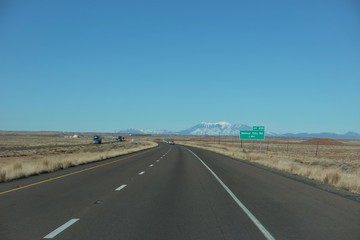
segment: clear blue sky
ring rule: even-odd
[[[9,130],[112,131],[129,128],[183,130],[202,121],[226,121],[251,125],[265,125],[268,131],[280,133],[291,132],[327,132],[343,133],[350,131],[360,132],[360,4],[355,0],[304,0],[212,1],[180,0],[138,1],[134,0],[108,1],[39,0],[35,1],[16,0],[0,1],[0,130]]]

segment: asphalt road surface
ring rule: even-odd
[[[360,239],[360,203],[337,195],[221,155],[202,150],[175,145],[160,144],[157,148],[130,155],[47,174],[0,184],[0,240],[59,239],[91,240],[108,239],[142,239],[166,240],[175,239],[217,239]]]

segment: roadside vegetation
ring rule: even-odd
[[[198,139],[185,139],[177,141],[180,144],[197,147],[212,151],[238,159],[254,162],[265,166],[308,178],[320,181],[351,192],[360,193],[360,141],[339,141],[331,139],[312,139],[308,140],[300,139],[272,139],[260,142],[244,141],[241,143],[238,139],[230,138],[221,140],[217,138],[208,138]]]
[[[151,148],[155,147],[159,144],[145,139],[135,139],[124,142],[117,142],[110,138],[105,141],[104,144],[91,144],[91,136],[73,137],[56,134],[0,134],[0,182],[4,182],[19,178],[25,177],[46,172],[50,172],[82,164],[106,159]]]

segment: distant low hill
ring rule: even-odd
[[[344,143],[340,141],[330,138],[314,138],[306,140],[305,140],[301,143],[306,144],[311,144],[328,145],[343,145]]]
[[[298,134],[289,133],[278,135],[282,137],[297,138],[325,138],[344,139],[360,139],[360,134],[359,134],[355,132],[349,132],[344,134],[340,134],[325,132],[321,132],[323,133],[296,133]]]
[[[167,130],[156,130],[134,129],[128,129],[119,131],[120,133],[135,134],[141,134],[164,135],[164,134],[171,135],[197,135],[202,136],[207,135],[212,136],[216,135],[229,136],[238,136],[241,129],[242,130],[250,130],[253,128],[244,124],[233,124],[226,122],[218,122],[214,123],[206,122],[202,122],[194,126],[184,130],[176,132]],[[322,138],[345,139],[360,139],[360,134],[354,132],[350,132],[343,134],[339,134],[327,132],[315,133],[291,133],[279,134],[271,132],[266,131],[265,134],[268,137],[275,137],[298,138]]]

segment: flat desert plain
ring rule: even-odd
[[[333,186],[337,188],[356,193],[360,193],[360,140],[310,139],[293,139],[269,138],[263,141],[241,141],[236,137],[210,136],[171,136],[169,140],[173,140],[178,144],[198,147],[229,156],[236,159],[248,161],[292,174],[319,181]],[[0,182],[3,182],[44,172],[49,172],[85,163],[109,158],[157,146],[157,142],[163,141],[163,137],[137,136],[127,136],[127,142],[118,142],[114,139],[117,135],[99,133],[103,138],[103,144],[92,144],[92,137],[95,133],[76,134],[43,132],[39,133],[27,132],[0,132]]]
[[[124,142],[119,142],[114,139],[117,135],[105,134],[98,134],[103,136],[103,144],[92,144],[92,136],[96,133],[89,133],[80,135],[64,133],[51,133],[47,132],[41,133],[31,133],[27,132],[23,133],[15,132],[0,132],[0,182],[3,182],[45,172],[49,172],[70,167],[89,162],[101,160],[134,152],[139,151],[157,146],[157,143],[153,142],[148,139],[138,137],[129,139]]]
[[[193,146],[209,150],[235,158],[260,164],[270,168],[277,169],[292,174],[319,181],[336,187],[337,188],[356,193],[360,193],[360,140],[311,139],[286,139],[270,138],[263,141],[241,141],[236,137],[205,136],[197,137],[177,138],[177,142],[186,145]]]

